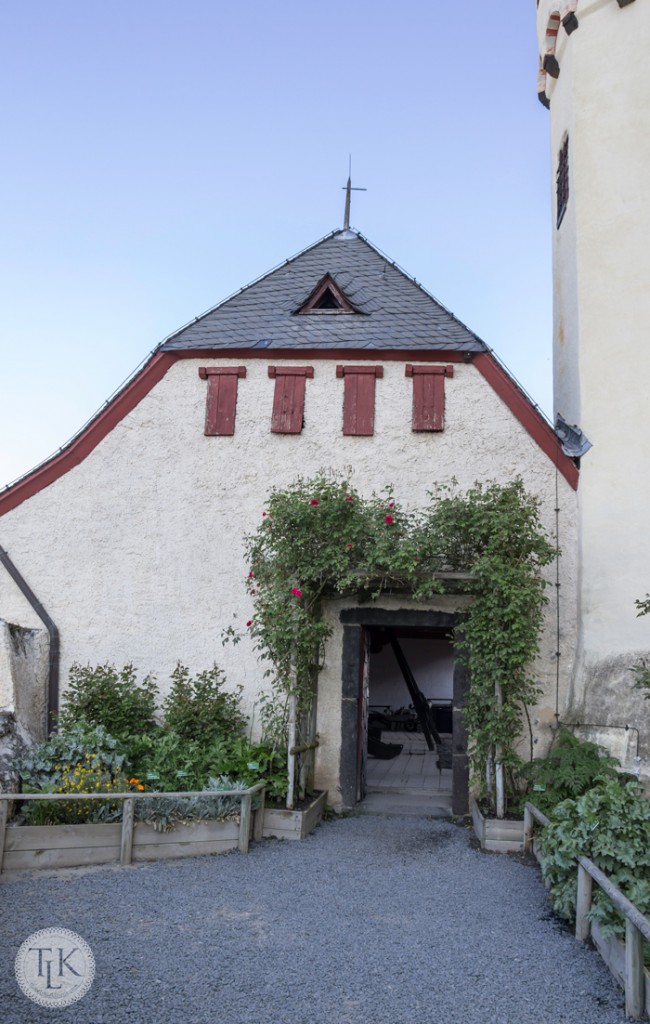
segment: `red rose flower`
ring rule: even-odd
[[[352,549],[353,545],[349,543],[345,545],[347,549]]]
[[[350,495],[347,495],[345,499],[346,501],[351,502],[355,499]]]
[[[386,515],[385,518],[385,523],[388,524],[392,524],[394,520],[393,521],[393,517],[390,515]]]
[[[315,506],[319,504],[319,500],[315,499],[311,499],[310,504],[311,506]]]
[[[252,625],[252,620],[248,620],[246,623],[246,626],[249,627]]]
[[[394,501],[389,502],[389,508],[394,508],[395,504]]]
[[[298,597],[303,597],[301,589],[296,587],[292,587],[292,595]]]
[[[251,579],[255,579],[254,573],[251,570],[248,575],[248,578]]]

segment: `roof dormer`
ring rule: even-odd
[[[310,314],[354,314],[359,312],[345,295],[332,276],[328,273],[318,283],[304,303],[295,311],[295,315]]]

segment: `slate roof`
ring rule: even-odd
[[[483,352],[489,350],[483,342],[414,280],[388,259],[355,230],[338,231],[332,233],[232,296],[172,335],[161,344],[159,351],[207,348],[406,349],[448,350]],[[295,315],[321,280],[328,272],[358,312],[321,311]]]

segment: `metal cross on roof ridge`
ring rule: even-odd
[[[346,194],[343,230],[349,230],[350,226],[350,215],[351,195],[351,191],[367,191],[367,188],[357,187],[353,187],[351,184],[351,157],[350,155],[349,168],[349,174],[345,188]]]

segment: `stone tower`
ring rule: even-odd
[[[607,727],[610,738],[628,725],[627,738],[636,745],[634,730],[638,729],[642,774],[650,775],[650,704],[633,686],[632,663],[650,653],[650,617],[637,618],[635,604],[650,588],[650,0],[537,0],[537,27],[540,57],[538,95],[550,115],[554,300],[554,398],[556,415],[579,426],[594,447],[581,458],[579,494],[579,638],[573,666],[571,699],[565,720]]]

